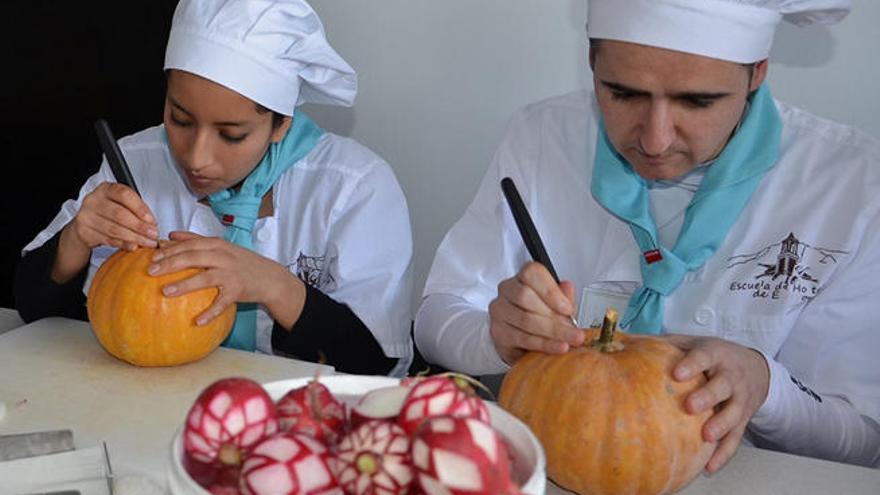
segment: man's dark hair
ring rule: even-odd
[[[601,39],[597,38],[589,38],[589,46],[590,50],[594,52],[598,50],[601,44]],[[749,71],[749,76],[748,78],[750,82],[754,73],[755,67],[758,62],[752,63],[741,63],[740,65],[746,67]]]

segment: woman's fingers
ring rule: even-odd
[[[81,239],[92,247],[102,244],[128,249],[132,249],[138,246],[156,247],[159,234],[155,219],[142,199],[128,187],[118,184],[105,182],[101,184],[91,193],[86,196],[76,218],[78,233]]]
[[[203,236],[192,232],[184,231],[172,231],[169,235],[169,239],[176,241],[184,241],[189,240],[207,238]]]

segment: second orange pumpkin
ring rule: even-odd
[[[658,338],[618,334],[614,339],[616,350],[593,348],[589,344],[599,338],[600,329],[588,329],[585,345],[560,356],[531,352],[518,361],[507,374],[500,389],[499,404],[530,426],[546,451],[549,477],[561,486],[583,495],[653,495],[671,493],[683,487],[702,470],[716,446],[702,440],[701,430],[711,411],[698,415],[687,414],[683,406],[685,396],[706,381],[702,376],[689,382],[676,382],[671,375],[672,367],[684,356],[682,351]]]

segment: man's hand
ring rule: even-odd
[[[685,381],[705,372],[708,382],[685,398],[685,409],[693,415],[714,408],[715,412],[703,426],[703,438],[708,442],[720,442],[706,466],[707,471],[714,472],[720,469],[735,453],[748,422],[765,400],[768,392],[770,375],[768,364],[759,352],[725,340],[709,337],[695,337],[679,335],[671,335],[662,337],[687,353],[673,370],[673,378],[679,381]]]
[[[512,364],[530,350],[536,350],[548,353],[560,354],[568,351],[569,347],[583,344],[584,332],[573,327],[570,318],[574,311],[574,287],[570,282],[564,281],[557,285],[547,268],[536,262],[528,262],[515,277],[502,281],[498,286],[498,296],[489,304],[490,333],[498,353],[506,363]]]

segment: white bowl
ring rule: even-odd
[[[546,486],[546,459],[543,449],[535,436],[526,425],[493,402],[487,402],[492,425],[507,441],[513,457],[513,473],[515,481],[521,484],[521,490],[526,495],[544,495]],[[363,394],[375,389],[399,384],[399,379],[379,376],[341,375],[332,375],[319,378],[335,396],[351,405]],[[171,448],[171,461],[168,476],[170,494],[179,495],[210,495],[208,491],[199,486],[186,472],[182,464],[183,442],[180,427],[174,436]],[[271,382],[263,385],[272,399],[278,401],[287,391],[307,384],[312,378],[298,378]]]

